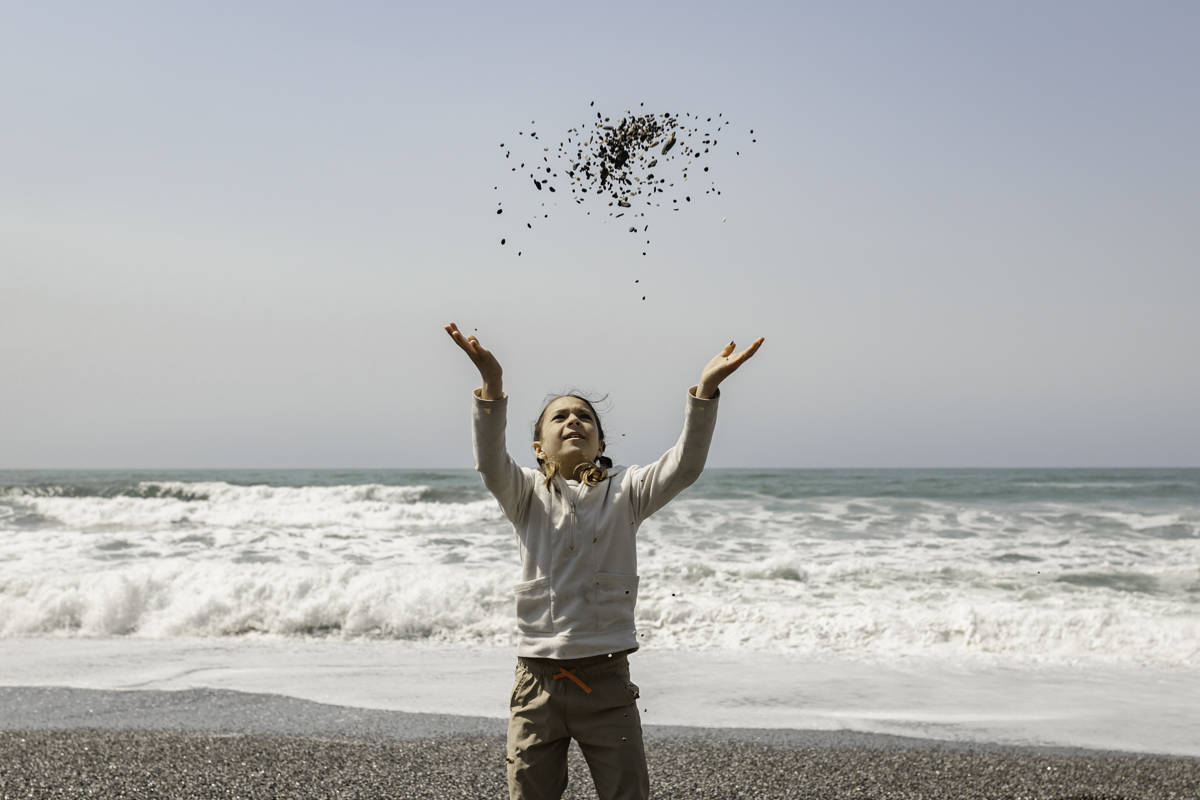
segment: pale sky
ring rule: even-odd
[[[1186,2],[636,3],[140,2],[9,4],[0,27],[0,467],[470,467],[469,400],[478,375],[441,329],[452,319],[499,355],[510,397],[510,450],[529,464],[529,428],[546,394],[571,386],[608,395],[609,454],[619,463],[646,463],[678,436],[685,392],[723,343],[767,337],[761,352],[725,384],[710,466],[1200,466],[1200,258],[1200,4]],[[616,117],[641,109],[724,116],[734,122],[710,163],[722,196],[698,196],[682,213],[648,215],[652,245],[644,258],[622,228],[562,203],[515,247],[498,245],[546,195],[513,178],[498,146],[531,127],[553,143],[597,109]]]

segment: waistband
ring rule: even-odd
[[[557,672],[561,669],[574,670],[596,671],[600,668],[618,665],[626,665],[628,661],[628,655],[634,650],[628,650],[617,653],[594,656],[578,659],[561,660],[557,659],[518,657],[518,664],[535,674],[544,674],[549,675]]]

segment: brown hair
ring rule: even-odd
[[[590,486],[594,486],[607,478],[607,470],[612,468],[613,463],[609,457],[602,455],[605,445],[605,436],[601,420],[592,401],[582,395],[572,393],[551,396],[544,405],[533,428],[533,441],[541,441],[541,428],[545,414],[551,403],[564,397],[575,398],[585,403],[592,414],[599,436],[601,451],[592,464],[581,464],[575,471],[574,478],[583,482]],[[537,457],[539,468],[546,477],[546,487],[550,488],[553,477],[559,470],[557,463]]]

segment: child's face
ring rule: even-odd
[[[555,461],[569,475],[579,464],[592,462],[602,451],[597,422],[587,403],[577,397],[565,396],[556,399],[547,406],[541,420],[539,440],[533,443],[534,449],[539,458]]]

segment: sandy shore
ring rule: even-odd
[[[505,798],[503,720],[343,708],[277,696],[210,690],[174,692],[108,692],[52,688],[0,688],[0,798],[153,797],[176,798]],[[862,734],[802,731],[647,727],[647,748],[655,797],[674,798],[1195,798],[1200,796],[1200,759],[1050,748],[1015,748]],[[568,798],[594,798],[585,763],[573,747]]]

